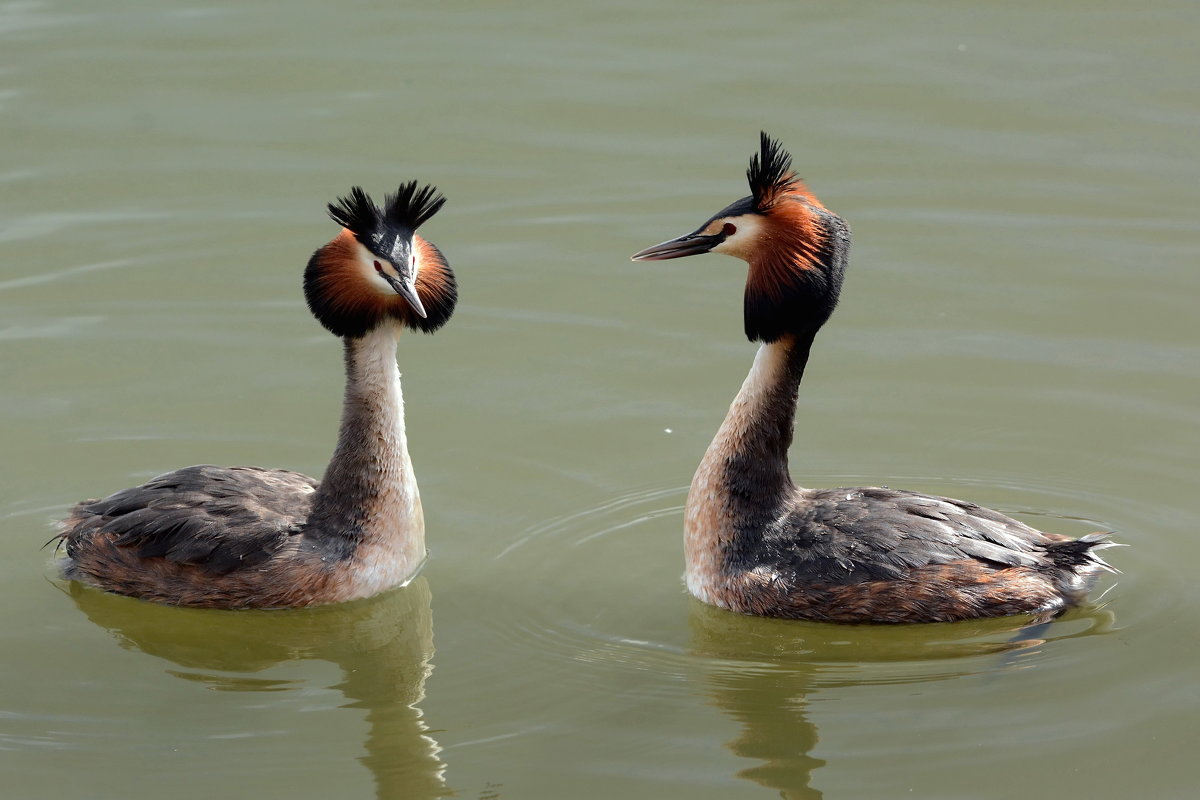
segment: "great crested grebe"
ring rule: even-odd
[[[193,466],[164,474],[142,485],[76,505],[58,537],[66,547],[65,575],[113,592],[171,604],[225,608],[309,606],[366,597],[410,581],[425,559],[423,512],[407,447],[400,378],[394,352],[403,327],[430,333],[442,326],[454,312],[457,296],[455,276],[439,250],[414,232],[446,203],[435,187],[406,183],[379,208],[359,186],[327,210],[342,231],[312,255],[304,274],[304,291],[310,311],[325,328],[343,339],[346,383],[339,439],[322,482],[295,472],[244,467]]]
[[[1100,570],[1115,571],[1093,551],[1113,544],[1103,532],[1076,539],[1039,531],[997,512],[958,500],[884,488],[805,489],[795,486],[787,470],[798,389],[816,332],[829,318],[837,302],[848,257],[850,230],[842,219],[825,208],[792,171],[790,154],[764,133],[747,172],[752,195],[727,206],[693,232],[638,252],[634,261],[662,260],[711,252],[728,254],[749,263],[744,298],[745,333],[750,340],[762,342],[750,372],[692,480],[685,511],[686,583],[692,594],[706,603],[753,615],[830,621],[897,623],[947,621],[1028,613],[1046,617],[1082,600]]]

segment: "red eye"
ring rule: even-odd
[[[733,224],[728,222],[723,225],[722,232],[726,237],[733,235],[737,232],[737,227]]]
[[[382,266],[379,261],[375,260],[377,261],[372,262],[374,263],[374,267],[376,271],[381,273],[384,271]]]

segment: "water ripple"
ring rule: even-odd
[[[851,626],[756,618],[712,608],[689,597],[681,586],[681,530],[686,487],[640,487],[581,511],[565,514],[533,527],[495,557],[506,564],[503,573],[522,580],[521,590],[514,590],[496,630],[509,647],[527,652],[527,657],[559,660],[583,672],[650,672],[682,682],[660,681],[646,691],[675,691],[694,674],[804,672],[813,687],[855,684],[882,685],[948,679],[998,669],[1056,665],[1071,668],[1076,657],[1055,648],[1062,642],[1112,631],[1115,618],[1102,602],[1072,611],[1035,633],[1025,633],[1026,617],[914,626]],[[1083,514],[1051,512],[1050,508],[1074,509],[1089,503],[1085,492],[1074,486],[1065,498],[1061,489],[1016,487],[1029,504],[1002,510],[1048,529],[1076,535],[1108,526]],[[927,490],[934,480],[904,480]],[[857,476],[838,476],[853,486],[864,482]],[[971,495],[955,485],[945,492]]]

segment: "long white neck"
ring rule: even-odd
[[[315,497],[305,534],[322,540],[335,556],[348,560],[351,578],[346,598],[367,596],[410,580],[425,558],[424,525],[421,504],[408,450],[399,370],[394,356],[399,329],[383,324],[361,337],[344,339],[346,386],[339,441]]]
[[[729,566],[735,566],[740,552],[752,553],[765,526],[777,516],[795,488],[789,475],[787,453],[792,440],[797,394],[812,338],[789,336],[760,346],[751,369],[694,476],[688,496],[685,515],[685,556],[689,589],[704,600],[704,585],[716,580]]]

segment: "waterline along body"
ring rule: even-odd
[[[790,154],[764,133],[747,173],[752,194],[724,208],[691,233],[638,252],[634,261],[662,260],[713,252],[734,256],[749,264],[744,295],[745,333],[761,344],[751,369],[693,478],[685,510],[686,585],[703,602],[748,614],[840,622],[900,623],[946,621],[1027,613],[1047,617],[1081,601],[1101,570],[1114,571],[1095,552],[1112,544],[1102,532],[1075,539],[1039,531],[999,513],[968,502],[881,487],[812,489],[795,486],[788,472],[788,449],[792,442],[798,391],[814,338],[832,313],[839,297],[851,240],[847,223],[826,208],[792,172]]]
[[[415,233],[446,202],[435,187],[406,183],[380,207],[358,186],[328,209],[342,230],[312,255],[304,274],[304,290],[310,311],[324,327],[343,340],[346,381],[340,433],[334,453],[321,482],[292,471],[241,467],[194,466],[171,472],[103,499],[80,502],[63,523],[59,538],[66,551],[65,575],[113,592],[170,604],[226,608],[308,606],[366,597],[410,581],[425,559],[423,511],[408,450],[400,377],[394,353],[402,329],[433,333],[451,317],[457,300],[456,278],[438,248]]]

